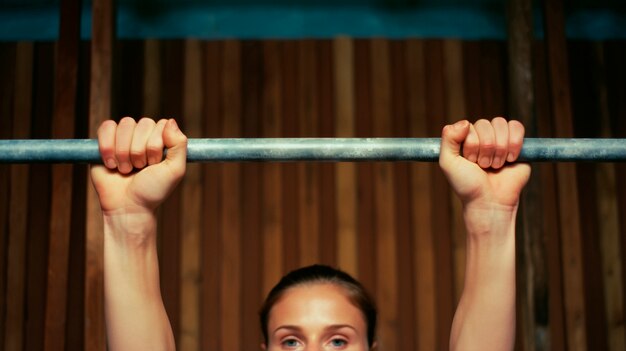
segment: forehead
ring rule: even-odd
[[[366,324],[363,314],[350,300],[346,289],[335,284],[327,283],[314,283],[289,288],[273,307],[269,314],[268,327],[270,334],[277,328],[284,325],[292,325],[304,328],[320,328],[331,325],[350,325],[360,333],[366,334]]]

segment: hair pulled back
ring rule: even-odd
[[[359,282],[348,274],[340,270],[324,265],[313,265],[297,269],[287,274],[275,285],[266,298],[264,303],[260,311],[260,319],[263,336],[266,344],[268,343],[268,325],[269,315],[273,307],[290,288],[311,284],[328,283],[344,288],[351,303],[361,311],[365,320],[367,328],[367,338],[369,347],[372,347],[374,342],[377,319],[377,313],[375,304],[373,300]]]

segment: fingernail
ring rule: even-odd
[[[479,165],[484,168],[489,167],[490,165],[489,158],[485,156],[484,156],[480,158]]]
[[[124,173],[128,173],[132,171],[132,167],[130,163],[126,162],[121,162],[118,168],[120,172]]]
[[[511,153],[508,153],[507,157],[507,161],[510,162],[514,162],[515,160],[515,155]]]
[[[105,160],[105,164],[107,168],[112,169],[116,167],[117,166],[116,163],[115,159],[111,158],[109,158]]]
[[[501,165],[501,158],[499,157],[494,157],[493,161],[492,162],[492,166],[495,167],[500,167]]]

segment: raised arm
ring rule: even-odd
[[[530,176],[530,168],[527,164],[513,163],[519,154],[523,142],[524,128],[517,120],[508,122],[502,118],[496,118],[491,121],[479,120],[473,125],[465,120],[443,128],[440,161],[440,165],[452,187],[463,203],[463,213],[467,233],[465,282],[463,292],[453,320],[450,341],[450,350],[512,350],[515,346],[515,222],[520,193]]]
[[[105,166],[91,166],[91,178],[99,197],[104,221],[104,268],[105,312],[109,350],[175,350],[175,345],[172,330],[164,307],[160,291],[156,241],[156,225],[155,208],[166,198],[183,176],[185,171],[187,139],[174,120],[161,120],[157,122],[144,118],[137,123],[131,118],[123,118],[118,125],[112,121],[103,122],[98,131],[99,147]],[[163,160],[163,147],[168,147],[167,157]]]

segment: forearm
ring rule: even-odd
[[[450,345],[452,350],[513,350],[515,336],[515,219],[516,209],[466,209],[464,213],[467,232],[466,274],[463,293],[455,314],[451,334]]]
[[[105,309],[109,350],[173,350],[175,345],[173,336],[167,315],[165,311],[160,291],[158,262],[156,244],[156,219],[152,213],[142,214],[120,214],[104,216],[104,261]]]

